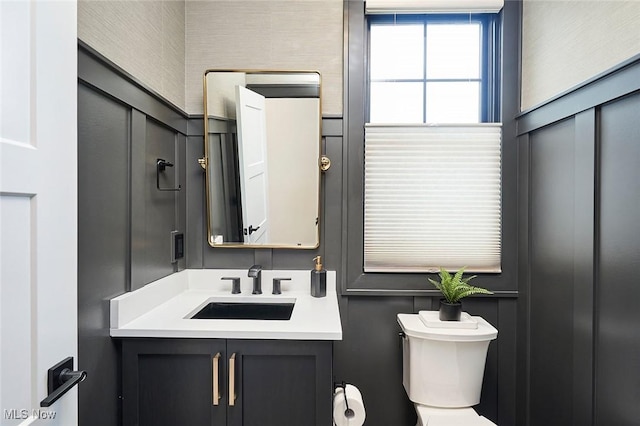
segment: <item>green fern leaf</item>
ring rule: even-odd
[[[463,267],[457,271],[454,276],[453,281],[456,286],[460,285],[460,284],[462,281],[462,276],[464,272],[465,267]]]
[[[428,281],[432,284],[439,290],[442,292],[442,285],[438,282],[430,278],[428,278]]]
[[[494,293],[486,289],[478,287],[468,286],[470,287],[466,289],[461,293],[459,295],[459,299],[475,294],[492,294]]]
[[[439,276],[441,281],[439,282],[428,277],[428,281],[436,287],[442,294],[445,300],[449,303],[457,303],[463,298],[475,294],[493,294],[492,292],[480,287],[475,287],[468,284],[470,280],[476,278],[476,275],[463,278],[465,266],[457,271],[453,275],[448,272],[444,268],[440,268]]]

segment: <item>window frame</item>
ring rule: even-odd
[[[424,28],[425,52],[426,54],[426,29],[428,24],[446,24],[479,23],[481,28],[480,79],[431,79],[426,76],[427,56],[423,57],[423,77],[419,79],[402,79],[396,80],[382,79],[374,81],[395,81],[418,82],[423,84],[423,123],[426,122],[427,109],[426,84],[430,82],[449,82],[480,81],[480,88],[479,123],[497,122],[500,115],[499,101],[499,93],[495,93],[500,84],[495,84],[498,77],[499,51],[496,20],[498,15],[486,13],[460,14],[390,14],[370,15],[366,17],[366,99],[365,121],[370,123],[371,99],[371,65],[369,60],[371,53],[371,25],[390,24],[421,24]]]
[[[340,284],[341,294],[348,296],[435,296],[439,293],[426,283],[427,274],[363,272],[364,168],[364,126],[368,108],[367,20],[371,17],[365,14],[364,1],[345,1],[344,114],[344,163],[343,189],[344,211],[343,216],[344,230],[341,254],[344,267]],[[503,190],[502,213],[502,273],[479,274],[477,285],[491,288],[496,297],[517,297],[518,200],[520,196],[516,187],[518,164],[517,126],[515,119],[520,106],[519,67],[520,44],[519,44],[521,4],[517,2],[505,2],[505,6],[493,22],[494,45],[498,47],[493,59],[494,72],[501,71],[498,78],[490,78],[489,100],[494,122],[501,121],[503,130],[502,145],[502,186]]]

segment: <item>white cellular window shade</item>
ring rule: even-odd
[[[364,219],[364,272],[434,272],[440,267],[451,270],[466,266],[468,272],[501,272],[501,123],[482,123],[457,125],[403,125],[367,124],[365,128]]]
[[[498,13],[502,8],[504,4],[504,0],[366,0],[365,5],[366,13],[371,14],[428,13]]]

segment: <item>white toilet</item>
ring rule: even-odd
[[[439,321],[437,311],[421,311],[417,314],[398,314],[397,319],[403,331],[403,384],[409,398],[414,402],[418,418],[417,426],[497,426],[492,422],[479,415],[471,407],[479,403],[486,358],[489,342],[497,338],[497,330],[481,317],[473,316],[464,313],[460,322]]]

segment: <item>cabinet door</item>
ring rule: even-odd
[[[201,426],[226,426],[226,398],[221,398],[214,402],[214,392],[218,390],[221,396],[225,386],[226,369],[224,361],[226,357],[224,340],[182,339],[124,339],[122,344],[123,356],[123,426],[174,426],[178,425]],[[218,389],[213,389],[218,379]]]
[[[229,382],[233,380],[237,397],[233,405],[228,406],[227,418],[229,426],[327,426],[332,424],[332,343],[313,341],[257,341],[227,340],[227,358],[231,358],[235,354],[235,371],[229,370]]]

